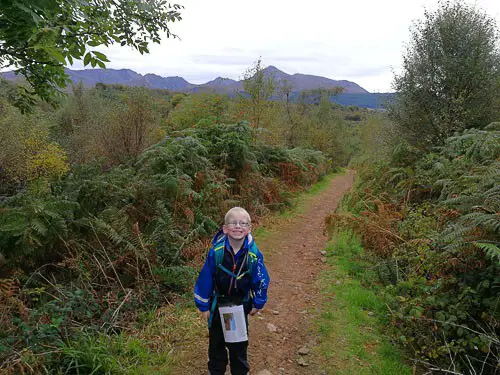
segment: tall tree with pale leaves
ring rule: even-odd
[[[437,145],[442,145],[445,139],[458,131],[468,128],[483,128],[493,121],[497,120],[500,113],[497,102],[500,95],[500,60],[499,33],[495,20],[479,9],[462,1],[439,2],[439,8],[434,12],[425,11],[425,19],[414,23],[411,32],[411,40],[403,57],[403,66],[402,73],[394,77],[393,87],[397,93],[396,99],[389,107],[389,114],[395,122],[403,137],[411,144],[425,150]]]

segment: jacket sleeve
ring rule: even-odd
[[[213,290],[213,276],[215,271],[215,267],[214,252],[212,247],[208,253],[204,266],[200,272],[194,288],[194,297],[195,303],[198,309],[203,312],[209,310],[209,300],[212,294]]]
[[[262,253],[259,250],[257,263],[253,270],[252,279],[252,288],[255,295],[253,300],[253,304],[255,308],[259,309],[263,308],[267,300],[267,291],[270,280],[269,275],[265,266]]]

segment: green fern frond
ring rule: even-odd
[[[461,222],[471,228],[478,227],[489,232],[500,234],[500,216],[495,213],[473,212],[463,216],[460,220]]]
[[[470,235],[472,231],[472,229],[468,227],[461,226],[461,225],[454,224],[450,226],[441,234],[440,240],[444,242],[444,243],[451,244],[459,241],[465,237]]]
[[[376,265],[376,269],[377,275],[379,279],[384,285],[388,285],[396,283],[397,279],[397,264],[395,260],[391,259],[384,261],[380,262]]]
[[[22,234],[25,230],[28,225],[28,217],[21,209],[17,208],[8,208],[6,211],[2,212],[2,215],[0,215],[0,233],[4,233],[11,236],[18,236]]]
[[[43,222],[41,219],[37,218],[36,218],[31,221],[30,226],[36,233],[43,236],[47,234],[48,230],[47,226]]]
[[[487,256],[491,258],[492,259],[497,259],[500,266],[500,247],[497,245],[492,243],[478,242],[473,242],[474,245],[479,248],[486,252]]]

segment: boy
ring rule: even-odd
[[[246,210],[240,207],[234,207],[226,213],[222,230],[215,235],[205,263],[199,275],[194,290],[195,302],[197,307],[203,314],[209,322],[209,356],[208,367],[210,375],[224,375],[228,361],[226,347],[229,349],[230,366],[232,375],[241,375],[248,374],[249,368],[247,357],[248,340],[237,342],[226,342],[218,308],[226,306],[243,306],[245,321],[248,326],[248,314],[253,316],[263,307],[267,300],[267,290],[269,283],[269,276],[265,267],[262,255],[255,244],[251,233],[251,221],[250,216]]]

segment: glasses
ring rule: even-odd
[[[234,221],[226,223],[227,226],[232,227],[237,227],[238,225],[243,228],[246,228],[250,226],[251,224],[249,222],[239,221]]]

